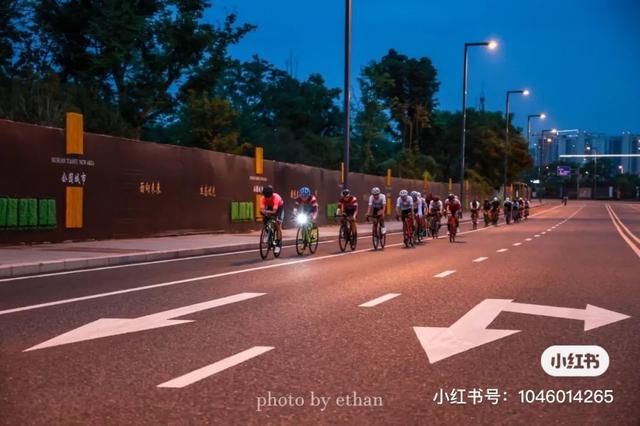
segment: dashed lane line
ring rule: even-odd
[[[389,293],[369,301],[360,305],[358,306],[367,308],[376,306],[399,296],[401,295],[398,293]]]

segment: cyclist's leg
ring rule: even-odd
[[[275,216],[276,238],[278,242],[282,242],[282,223],[284,219],[284,206],[280,206],[276,211]]]

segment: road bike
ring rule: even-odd
[[[260,255],[263,260],[267,258],[269,251],[273,250],[273,254],[277,259],[280,255],[282,250],[282,241],[277,241],[276,238],[275,221],[273,216],[263,216],[263,227],[261,231],[259,249]]]
[[[458,221],[455,215],[456,214],[449,214],[448,218],[447,219],[447,225],[449,236],[449,242],[455,242],[456,235],[457,233]]]
[[[474,230],[477,229],[478,221],[478,217],[479,215],[477,210],[473,211],[471,213],[472,226]]]
[[[511,222],[512,218],[512,212],[511,210],[507,210],[505,208],[504,214],[506,223],[508,226]]]
[[[296,217],[296,222],[298,226],[296,237],[296,251],[298,255],[302,255],[307,247],[312,255],[315,253],[317,249],[319,240],[319,230],[316,224],[311,221],[309,215],[302,213],[298,213]]]
[[[525,207],[524,210],[524,220],[526,221],[528,220],[529,212],[529,207]]]
[[[492,208],[490,212],[490,222],[495,226],[497,226],[499,218],[500,209],[498,208]]]
[[[404,243],[407,248],[410,248],[414,246],[414,228],[413,217],[410,215],[408,215],[403,218],[403,237]]]
[[[484,226],[487,228],[491,220],[490,217],[490,211],[488,210],[483,210],[483,214]]]
[[[382,224],[380,220],[379,216],[367,216],[367,221],[370,217],[373,221],[372,226],[372,242],[375,251],[379,248],[384,249],[386,242],[386,234],[382,232]]]
[[[429,233],[433,239],[437,239],[438,237],[439,230],[440,226],[440,221],[438,217],[438,213],[430,213],[429,218],[429,224],[428,229]]]
[[[351,225],[345,214],[336,216],[340,218],[339,239],[338,237],[339,247],[341,252],[345,252],[348,245],[353,252],[356,248],[357,244],[357,236],[351,232]]]

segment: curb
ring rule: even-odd
[[[68,259],[34,263],[8,265],[0,268],[0,279],[23,277],[41,274],[98,268],[109,266],[115,266],[165,260],[229,253],[240,251],[258,250],[257,243],[245,243],[227,246],[207,247],[161,251],[153,251],[120,255],[89,258]],[[283,245],[287,246],[295,244],[295,238],[283,239]],[[321,236],[319,242],[335,239],[337,235]],[[358,237],[367,237],[372,235],[371,231],[360,232]],[[532,208],[539,208],[547,203],[543,203]],[[400,232],[390,230],[389,235]],[[464,220],[460,223],[467,223],[471,220]]]

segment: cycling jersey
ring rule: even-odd
[[[415,200],[414,201],[412,197],[413,204],[413,208],[414,212],[415,213],[420,216],[421,216],[423,211],[422,200],[421,198],[418,198]]]
[[[504,209],[507,210],[511,210],[512,206],[512,203],[510,201],[506,201],[504,204]]]
[[[413,201],[412,197],[409,196],[408,195],[404,201],[401,196],[399,196],[396,203],[396,207],[401,209],[402,212],[411,210],[413,207]]]
[[[281,196],[277,193],[273,193],[273,195],[268,199],[264,196],[261,197],[260,202],[260,209],[265,210],[276,211],[280,207],[284,206],[284,202]]]
[[[436,200],[432,200],[429,206],[429,210],[432,211],[432,210],[441,211],[443,208],[443,204],[441,200],[435,201]]]
[[[357,197],[353,196],[354,195],[350,195],[346,197],[341,197],[339,201],[339,207],[342,212],[346,215],[350,217],[355,215],[357,211],[358,207]]]
[[[455,200],[451,201],[447,199],[444,205],[446,210],[448,210],[451,214],[455,213],[459,210],[461,210],[461,205],[459,200],[457,199],[453,199]]]
[[[314,214],[318,212],[319,207],[317,199],[315,195],[311,195],[306,201],[301,198],[303,197],[298,197],[295,202],[295,208],[300,209],[304,212]]]
[[[478,201],[474,201],[470,203],[470,206],[471,210],[478,210],[480,207],[480,203]]]
[[[386,204],[386,198],[384,194],[379,194],[377,198],[376,198],[372,195],[370,195],[368,203],[368,205],[373,207],[374,209],[378,209],[383,208]]]

